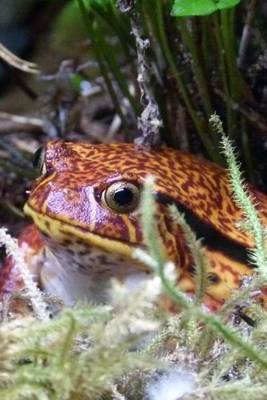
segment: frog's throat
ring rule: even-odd
[[[127,243],[105,237],[89,232],[82,228],[67,223],[56,219],[38,212],[32,208],[26,203],[24,206],[24,212],[26,215],[31,217],[34,223],[38,228],[41,232],[47,235],[57,241],[61,242],[65,239],[70,240],[70,238],[74,238],[79,239],[91,246],[95,246],[103,249],[109,252],[120,254],[127,257],[132,258],[133,253],[137,246],[128,244]]]

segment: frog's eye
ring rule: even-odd
[[[103,192],[102,196],[102,200],[105,205],[114,211],[120,213],[127,213],[133,211],[139,205],[140,197],[140,188],[134,184],[129,182],[121,181],[123,182],[116,182],[112,184]]]
[[[39,147],[35,152],[33,155],[32,162],[34,168],[39,172],[43,174],[46,172],[45,163],[45,148],[43,147]]]

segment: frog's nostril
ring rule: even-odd
[[[45,162],[45,148],[42,146],[37,149],[33,155],[32,160],[32,164],[35,169],[39,172],[43,174],[46,172],[45,165],[44,160]]]

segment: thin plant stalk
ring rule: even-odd
[[[185,293],[180,290],[169,277],[166,276],[166,259],[162,247],[162,240],[161,242],[155,219],[156,207],[153,195],[154,180],[151,177],[147,179],[143,193],[143,197],[142,220],[144,237],[150,254],[152,259],[152,263],[148,262],[147,265],[153,268],[160,278],[166,294],[180,306],[194,317],[199,319],[208,325],[212,330],[216,332],[232,345],[240,350],[245,356],[254,361],[263,368],[267,369],[267,354],[263,351],[261,352],[248,340],[243,339],[235,329],[226,324],[216,316],[206,313],[197,305],[193,303],[186,297]],[[143,257],[143,262],[150,260],[146,257]],[[139,260],[142,251],[138,250]]]
[[[229,79],[230,92],[231,98],[235,101],[240,100],[241,90],[240,74],[236,64],[236,60],[237,54],[235,54],[234,46],[235,40],[233,33],[233,26],[230,25],[234,23],[234,15],[233,10],[229,11],[230,10],[225,10],[220,12],[221,28],[223,46],[227,68],[228,75]]]
[[[160,39],[160,44],[164,55],[169,65],[171,71],[176,81],[182,98],[186,106],[188,112],[206,149],[210,157],[215,161],[220,162],[221,158],[215,150],[214,148],[214,144],[202,127],[201,121],[199,117],[196,113],[191,102],[186,88],[178,70],[171,51],[166,34],[164,26],[164,20],[162,10],[162,5],[160,0],[155,0],[155,9],[158,26],[159,37]]]
[[[93,26],[92,21],[88,17],[86,8],[84,4],[83,0],[77,0],[81,13],[83,19],[88,31],[89,36],[91,40],[96,59],[98,63],[101,75],[103,76],[105,82],[112,101],[117,113],[121,119],[123,125],[127,129],[127,123],[123,113],[121,109],[120,103],[117,97],[117,95],[113,87],[111,80],[109,76],[109,72],[106,67],[99,47],[97,43]]]
[[[245,161],[248,180],[249,180],[252,184],[254,180],[253,167],[253,161],[251,155],[249,139],[249,137],[247,129],[247,124],[245,119],[244,116],[240,116],[241,132],[241,138],[243,153]]]
[[[94,11],[106,24],[110,26],[118,38],[122,49],[124,53],[125,59],[127,63],[130,67],[132,75],[135,76],[136,72],[134,68],[134,58],[135,60],[134,51],[132,55],[130,50],[134,49],[134,44],[132,40],[131,36],[129,32],[129,27],[123,26],[125,25],[122,20],[121,15],[118,15],[117,9],[115,9],[115,5],[111,4],[109,12],[104,13],[101,6],[94,5]]]
[[[220,118],[215,114],[210,117],[210,123],[218,132],[221,136],[223,152],[227,162],[233,193],[234,200],[239,207],[243,210],[245,218],[245,226],[247,230],[252,236],[255,242],[255,249],[250,251],[250,256],[252,263],[258,267],[258,272],[266,281],[267,277],[266,270],[267,259],[266,236],[266,231],[261,222],[258,211],[254,204],[254,199],[243,183],[243,180],[239,165],[236,159],[235,153],[230,139],[226,136]]]
[[[209,91],[207,85],[207,80],[204,75],[202,67],[201,62],[197,49],[196,45],[191,33],[188,30],[187,23],[185,19],[181,19],[179,22],[179,26],[181,33],[183,41],[187,46],[192,58],[192,68],[199,93],[201,97],[205,110],[207,116],[211,115],[213,108],[210,100],[210,96]]]
[[[102,55],[108,67],[108,69],[113,75],[120,89],[123,94],[129,101],[136,116],[139,115],[140,109],[136,101],[129,91],[127,83],[125,78],[120,71],[120,67],[118,63],[107,45],[104,37],[100,29],[99,29],[97,25],[95,27],[95,31],[98,44],[101,50]]]
[[[223,43],[221,35],[221,31],[217,13],[213,16],[214,30],[215,36],[217,44],[217,47],[219,55],[219,69],[221,73],[221,77],[223,89],[224,94],[226,98],[225,106],[226,106],[227,131],[230,136],[232,136],[232,121],[233,117],[232,114],[233,114],[229,99],[230,99],[230,92],[228,83],[226,66],[225,61],[224,50]]]
[[[173,220],[181,229],[184,235],[185,240],[188,248],[192,256],[193,262],[192,266],[193,266],[195,272],[194,275],[194,279],[196,287],[195,294],[195,304],[201,304],[207,288],[208,282],[208,276],[207,272],[209,263],[201,244],[201,240],[197,239],[195,232],[191,228],[186,222],[184,215],[177,211],[177,207],[174,205],[170,207],[170,213]]]

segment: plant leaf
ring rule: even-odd
[[[207,15],[212,13],[218,10],[221,10],[227,8],[233,7],[238,4],[241,0],[196,0],[192,1],[184,0],[175,0],[171,12],[171,16],[194,16]]]

